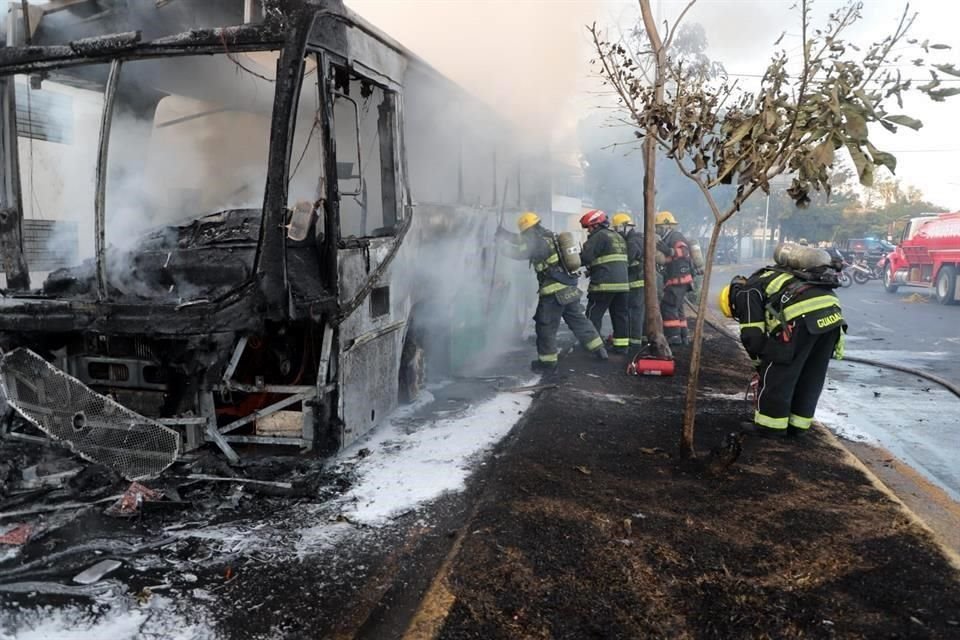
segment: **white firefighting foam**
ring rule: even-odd
[[[417,414],[435,401],[428,392],[419,402],[399,409],[385,424],[339,455],[334,467],[353,475],[354,483],[346,494],[328,504],[297,507],[270,521],[259,520],[196,528],[171,528],[166,533],[175,537],[201,538],[217,543],[220,557],[251,552],[303,556],[339,552],[343,544],[357,544],[391,522],[392,518],[418,510],[432,500],[463,489],[472,470],[483,463],[479,457],[506,436],[533,401],[530,394],[501,392],[453,414],[442,412],[438,418],[422,418]],[[143,605],[118,593],[87,607],[42,608],[17,611],[0,611],[0,640],[38,640],[50,638],[69,640],[132,640],[145,637],[170,638],[177,640],[214,640],[219,637],[209,615],[207,598],[190,597],[189,593],[166,597],[155,594]],[[533,378],[520,386],[534,385],[539,378]],[[289,522],[300,523],[291,530]]]

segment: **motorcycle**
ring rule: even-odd
[[[885,257],[882,257],[877,260],[870,260],[865,257],[861,257],[854,260],[851,269],[853,280],[859,284],[864,284],[872,280],[878,280],[883,278],[883,269],[886,262]]]
[[[846,288],[850,287],[853,283],[853,279],[851,275],[851,266],[848,262],[844,262],[842,268],[838,274],[838,279],[841,287]]]

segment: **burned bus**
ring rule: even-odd
[[[495,260],[491,240],[500,210],[550,210],[550,186],[545,155],[519,137],[499,116],[398,43],[333,0],[64,0],[12,8],[0,57],[0,251],[3,261],[0,333],[6,433],[28,439],[36,427],[131,478],[156,474],[182,452],[212,441],[232,460],[255,444],[287,445],[328,453],[350,444],[419,390],[431,342],[448,355],[459,336],[475,348],[466,360],[491,348],[478,331],[506,341],[528,317],[532,278],[510,276],[511,263]]]

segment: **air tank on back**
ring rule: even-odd
[[[694,240],[690,242],[691,259],[696,269],[701,270],[705,268],[705,262],[702,250],[698,242]]]
[[[556,237],[558,248],[558,252],[560,256],[562,265],[569,275],[577,272],[582,266],[580,257],[579,246],[571,233],[567,232],[560,232]]]
[[[829,253],[822,249],[791,243],[782,243],[775,248],[773,256],[776,264],[785,268],[804,271],[819,269],[831,266],[831,258]]]

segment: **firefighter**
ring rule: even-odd
[[[754,419],[750,429],[759,435],[796,435],[806,432],[812,423],[831,357],[843,358],[845,324],[839,301],[833,290],[839,285],[836,274],[831,265],[812,271],[793,271],[779,267],[765,267],[747,278],[737,277],[720,292],[719,305],[725,316],[735,318],[740,324],[741,341],[756,366],[759,379]]]
[[[581,261],[587,268],[590,280],[588,291],[587,315],[597,331],[601,332],[602,319],[609,309],[613,329],[612,352],[621,354],[626,353],[629,347],[629,322],[628,299],[629,293],[627,243],[621,235],[610,228],[610,222],[604,211],[592,210],[582,216],[580,220],[581,226],[588,230],[589,237],[581,249]]]
[[[645,319],[644,280],[644,238],[641,232],[637,231],[631,217],[623,212],[618,212],[612,219],[613,226],[625,239],[627,246],[629,290],[628,299],[629,333],[629,342],[631,351],[638,350],[645,341],[644,326]]]
[[[539,301],[534,317],[538,358],[531,363],[532,370],[548,372],[556,370],[558,363],[558,352],[556,336],[562,319],[584,347],[602,360],[606,360],[608,355],[599,334],[587,318],[580,303],[581,293],[577,286],[579,276],[568,274],[561,262],[554,234],[543,226],[538,215],[532,212],[525,212],[518,219],[517,224],[520,234],[514,234],[500,227],[496,234],[500,250],[509,257],[520,260],[528,260],[538,275]]]
[[[677,229],[677,221],[669,211],[660,211],[655,218],[655,225],[658,236],[657,249],[662,254],[664,286],[661,301],[661,309],[665,337],[670,345],[683,345],[688,343],[688,329],[684,309],[684,300],[688,292],[692,290],[694,266],[692,261],[690,248],[686,239]]]

